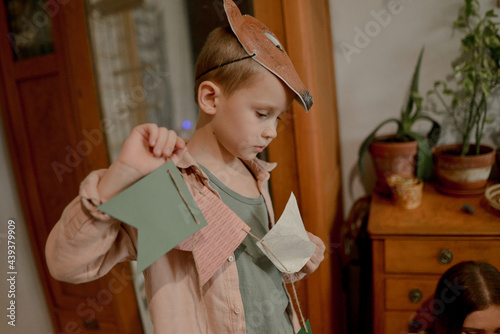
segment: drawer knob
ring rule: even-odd
[[[409,298],[410,302],[414,303],[418,303],[422,300],[423,294],[421,290],[417,288],[418,289],[412,289],[409,294]]]
[[[440,263],[443,264],[448,264],[452,262],[453,258],[453,253],[448,249],[442,249],[439,254],[438,258]]]

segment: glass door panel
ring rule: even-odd
[[[4,0],[7,16],[7,20],[9,31],[8,37],[12,49],[14,60],[18,61],[54,52],[54,41],[52,27],[51,17],[54,13],[51,12],[51,8],[46,1],[34,0]]]

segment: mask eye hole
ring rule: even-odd
[[[280,51],[284,51],[284,50],[281,44],[277,38],[271,33],[268,32],[264,32],[266,36]]]

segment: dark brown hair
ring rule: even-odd
[[[435,292],[433,304],[433,312],[436,317],[434,324],[435,334],[461,334],[463,323],[468,315],[473,312],[485,309],[492,305],[500,306],[500,272],[494,267],[488,263],[471,261],[467,261],[458,263],[446,271],[442,276],[439,281]]]

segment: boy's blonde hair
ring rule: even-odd
[[[210,71],[203,75],[203,73],[213,68],[248,56],[229,26],[216,28],[209,34],[197,60],[195,68],[195,101],[198,102],[198,89],[200,84],[204,81],[212,81],[218,84],[226,95],[230,95],[240,88],[249,83],[249,79],[265,69],[258,63],[250,58],[235,62]]]

